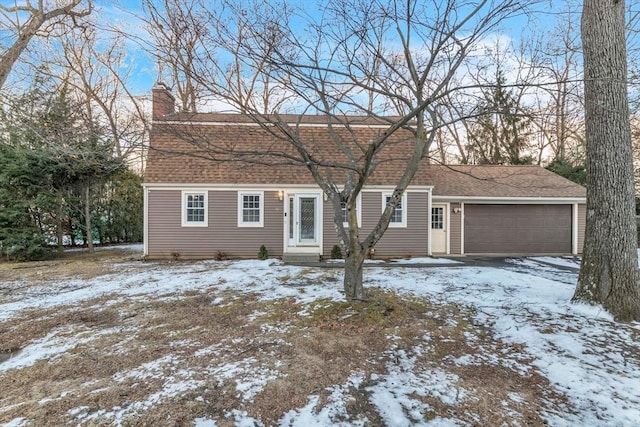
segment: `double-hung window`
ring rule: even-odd
[[[238,192],[238,227],[263,227],[264,221],[264,192]]]
[[[405,192],[394,208],[391,217],[389,224],[389,227],[407,227],[407,193]],[[390,202],[392,195],[390,194],[383,194],[382,201],[382,211],[384,211]]]
[[[204,227],[208,226],[207,191],[182,191],[182,226],[186,227],[191,226],[199,227],[198,226]]]
[[[357,223],[360,228],[361,226],[361,194],[358,194],[358,195],[356,199],[355,207],[357,219]],[[347,227],[348,225],[348,217],[347,206],[346,202],[342,202],[341,204],[342,220],[344,226]]]

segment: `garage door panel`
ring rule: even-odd
[[[466,204],[465,211],[464,232],[466,253],[570,253],[572,235],[571,231],[572,217],[572,205],[480,205]]]

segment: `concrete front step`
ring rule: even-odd
[[[319,254],[314,254],[292,253],[285,253],[282,258],[283,263],[302,263],[319,262],[320,258]]]

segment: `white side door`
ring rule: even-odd
[[[447,225],[448,224],[447,217],[447,204],[437,204],[433,203],[431,210],[431,235],[432,241],[431,248],[433,253],[447,253]]]

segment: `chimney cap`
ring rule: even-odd
[[[158,89],[162,89],[170,91],[168,84],[161,80],[158,80],[155,85],[155,88]]]

